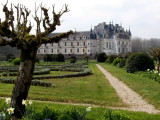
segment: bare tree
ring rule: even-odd
[[[42,44],[51,43],[55,42],[55,43],[59,42],[62,38],[66,38],[71,34],[73,34],[73,31],[69,30],[71,31],[52,37],[48,37],[49,34],[56,30],[56,27],[61,25],[61,23],[60,19],[63,14],[69,12],[68,5],[66,5],[62,8],[60,12],[56,13],[53,5],[52,18],[51,20],[48,14],[48,9],[47,9],[41,5],[38,7],[35,6],[35,14],[33,17],[36,22],[36,34],[31,36],[30,32],[32,28],[31,22],[28,23],[28,18],[30,14],[31,10],[30,12],[25,6],[19,4],[15,6],[11,4],[10,10],[7,6],[8,1],[3,7],[3,11],[5,14],[5,19],[2,23],[0,19],[0,46],[3,46],[8,45],[20,49],[21,53],[20,57],[21,61],[16,81],[15,80],[15,85],[13,89],[12,94],[11,107],[15,108],[13,117],[11,118],[16,120],[21,117],[22,113],[26,112],[25,111],[25,106],[21,104],[23,99],[27,99],[28,93],[32,79],[35,63],[36,54],[38,49]],[[41,14],[40,18],[37,16],[38,8],[40,8]],[[16,21],[15,19],[13,9],[16,9]],[[44,30],[42,33],[41,29],[42,31],[41,26],[43,26]],[[17,25],[14,24],[16,23]]]

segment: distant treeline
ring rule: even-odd
[[[139,37],[135,38],[132,38],[131,42],[132,44],[132,52],[147,52],[148,53],[151,47],[152,48],[160,47],[160,39],[155,38],[147,39],[137,38]]]
[[[16,57],[19,57],[20,53],[20,50],[17,49],[9,46],[0,46],[0,60],[5,60],[6,59],[6,55],[10,53],[14,54]]]

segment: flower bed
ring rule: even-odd
[[[146,71],[139,71],[134,73],[138,75],[139,75],[143,77],[144,77],[157,81],[159,84],[160,82],[160,73],[157,73],[159,72],[155,70],[151,70],[147,69]]]

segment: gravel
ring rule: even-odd
[[[160,113],[160,111],[155,109],[156,108],[152,105],[148,103],[145,100],[141,99],[143,98],[131,89],[125,84],[119,80],[115,77],[113,76],[106,70],[101,66],[98,64],[96,64],[99,69],[101,70],[108,80],[109,82],[113,87],[116,91],[120,98],[124,103],[128,105],[128,108],[119,108],[121,109],[135,111],[140,111],[150,113]]]

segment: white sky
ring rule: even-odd
[[[50,7],[50,12],[52,9],[52,5],[55,4],[56,9],[57,13],[65,3],[68,4],[70,11],[62,16],[61,21],[63,21],[60,27],[57,28],[56,32],[63,32],[67,31],[71,29],[72,30],[80,31],[88,31],[93,27],[103,22],[109,23],[111,20],[115,24],[122,24],[122,25],[125,29],[129,29],[129,27],[130,27],[132,34],[133,37],[152,38],[160,38],[160,29],[159,31],[160,25],[160,0],[9,0],[9,4],[11,2],[15,4],[20,3],[32,10],[32,14],[34,14],[34,10],[35,2],[36,2],[38,6],[41,2],[47,6],[48,7]],[[0,0],[0,3],[5,4],[7,0]],[[2,18],[4,17],[3,13],[4,12],[0,12],[0,17]],[[2,5],[0,5],[0,10],[2,11]]]

